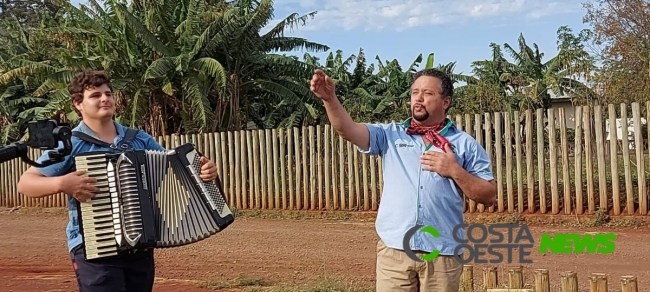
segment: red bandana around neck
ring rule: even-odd
[[[406,131],[407,134],[412,135],[424,135],[433,145],[442,150],[446,153],[445,145],[449,144],[450,148],[453,148],[453,145],[440,133],[443,129],[446,130],[447,126],[452,122],[448,119],[445,119],[442,123],[432,126],[424,126],[420,124],[415,120],[411,119]]]

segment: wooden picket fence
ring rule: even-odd
[[[650,102],[642,106],[638,103],[601,106],[576,106],[573,112],[575,127],[569,128],[566,122],[567,115],[565,108],[532,111],[468,114],[451,117],[459,128],[471,135],[486,149],[492,160],[492,169],[498,182],[498,203],[494,206],[485,206],[466,199],[466,211],[470,213],[484,212],[507,212],[557,214],[592,214],[602,207],[614,215],[646,215],[648,211],[646,172],[650,169],[648,141],[650,123],[642,124],[642,117],[650,122]],[[350,142],[343,140],[329,125],[317,126],[180,135],[175,134],[156,138],[164,147],[169,148],[190,142],[216,162],[230,205],[239,209],[328,210],[377,210],[382,193],[382,157],[363,155]],[[16,159],[0,165],[0,206],[22,206],[61,207],[68,203],[63,193],[40,199],[31,199],[18,193],[16,187],[19,177],[28,165]],[[607,131],[616,136],[616,122],[619,118],[625,121],[632,119],[633,137],[623,136],[607,140]],[[30,150],[30,157],[37,158],[43,151]]]
[[[578,273],[571,271],[566,271],[558,274],[559,283],[551,281],[551,276],[548,269],[535,269],[532,279],[526,279],[522,266],[515,266],[508,268],[507,281],[503,281],[506,275],[499,275],[497,267],[491,266],[484,267],[482,278],[476,278],[474,266],[464,264],[460,282],[460,292],[472,292],[476,291],[489,292],[548,292],[552,291],[569,292],[587,291],[594,292],[620,291],[623,292],[638,292],[640,285],[636,276],[621,276],[619,286],[609,281],[608,274],[600,273],[592,273],[584,279],[589,283],[580,285]],[[621,288],[613,288],[617,286]]]

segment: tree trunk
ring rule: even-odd
[[[155,104],[152,108],[152,115],[150,124],[151,130],[150,135],[151,135],[155,138],[158,136],[165,136],[166,134],[165,124],[163,121],[162,106],[159,104]]]
[[[240,116],[240,88],[239,79],[236,74],[232,74],[230,77],[232,84],[232,89],[230,101],[230,114],[231,118],[228,127],[229,130],[240,130],[240,121],[241,123]]]

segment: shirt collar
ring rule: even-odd
[[[413,117],[410,117],[406,119],[402,124],[405,129],[407,129],[410,125],[412,118]],[[450,129],[456,130],[457,129],[455,123],[454,124],[453,120],[449,119],[449,120],[451,123]]]
[[[85,124],[83,119],[75,129],[93,137],[99,139],[91,129]],[[124,135],[124,128],[119,124],[117,122],[113,121],[114,125],[115,126],[117,131],[118,137],[123,137]]]

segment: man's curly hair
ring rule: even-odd
[[[84,92],[86,89],[95,88],[101,86],[105,84],[112,90],[113,90],[110,79],[106,73],[102,71],[89,70],[85,70],[76,74],[72,81],[68,84],[68,90],[71,96],[74,110],[76,111],[80,119],[82,118],[81,113],[74,107],[74,103],[79,103],[83,101],[84,96]]]

